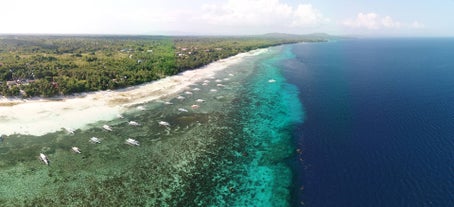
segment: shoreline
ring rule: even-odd
[[[63,96],[52,98],[35,98],[27,99],[0,97],[0,123],[2,127],[0,130],[0,135],[8,135],[19,134],[39,136],[69,128],[74,130],[82,128],[89,124],[101,121],[108,121],[117,118],[118,114],[123,113],[132,107],[141,104],[167,98],[185,90],[192,84],[214,76],[218,72],[241,61],[246,57],[258,55],[268,51],[268,48],[262,48],[242,53],[223,59],[219,60],[197,69],[185,71],[179,74],[148,83],[116,90],[112,90],[82,93],[68,96]]]

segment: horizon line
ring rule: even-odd
[[[143,37],[150,36],[173,37],[251,37],[255,36],[276,35],[302,36],[317,35],[321,35],[334,37],[367,38],[454,38],[454,35],[413,35],[381,35],[359,34],[332,34],[321,32],[308,33],[300,34],[292,33],[272,32],[256,34],[190,34],[192,33],[184,34],[167,34],[166,35],[164,31],[163,34],[136,34],[126,33],[122,34],[116,33],[0,33],[0,36],[69,36],[88,36],[100,36],[98,37],[107,36],[120,36]]]

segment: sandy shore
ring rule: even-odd
[[[149,83],[124,89],[113,91],[102,91],[72,96],[63,97],[51,99],[14,99],[0,98],[0,135],[23,134],[35,135],[39,136],[48,133],[57,131],[63,128],[77,129],[82,128],[88,124],[100,121],[106,121],[111,120],[135,105],[161,99],[170,98],[186,89],[190,85],[210,77],[215,76],[216,72],[220,71],[243,60],[245,57],[257,55],[266,52],[268,49],[259,49],[214,62],[199,69],[186,71],[180,74]]]

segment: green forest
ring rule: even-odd
[[[192,36],[179,36],[175,37],[167,36],[56,36],[8,35],[0,36],[0,95],[8,97],[50,97],[92,91],[122,88],[148,82],[179,73],[186,70],[197,68],[217,60],[255,49],[284,44],[303,42],[318,42],[327,40],[327,35],[291,35],[268,34],[268,35],[240,37]]]

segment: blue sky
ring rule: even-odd
[[[1,5],[2,9],[0,13],[0,33],[40,33],[79,34],[194,34],[217,35],[235,35],[260,34],[272,32],[303,34],[321,32],[337,35],[392,36],[454,36],[454,0],[425,1],[393,0],[344,0],[340,1],[330,0],[305,1],[298,0],[158,0],[25,0],[4,0]]]

